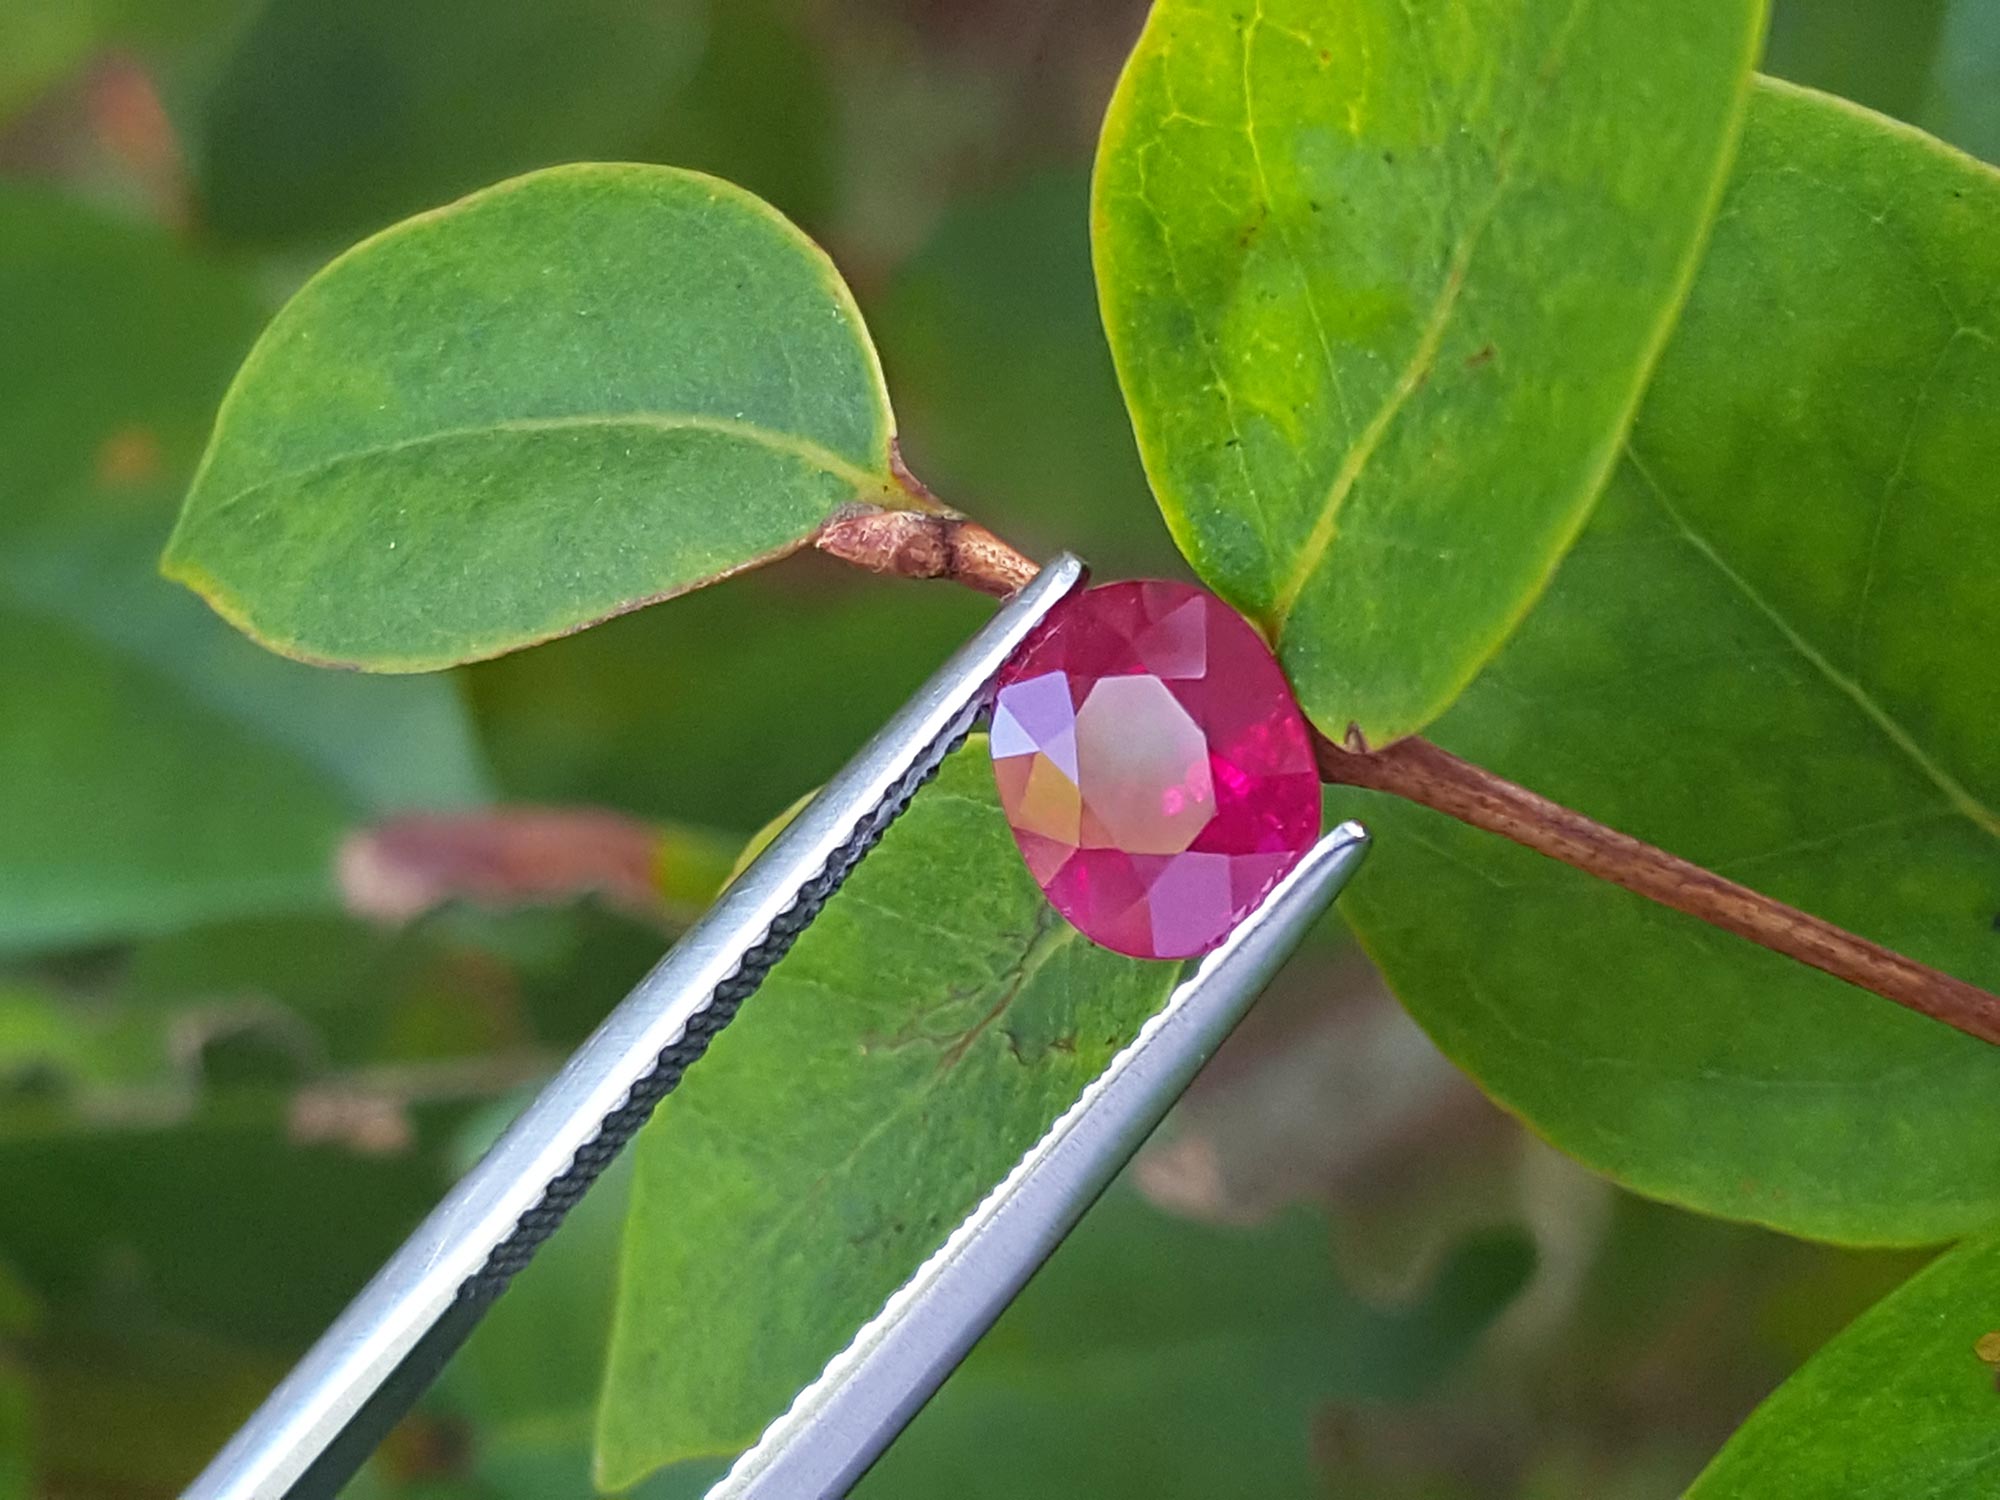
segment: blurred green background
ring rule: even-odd
[[[15,0],[0,11],[0,1498],[172,1496],[550,1067],[649,963],[753,831],[830,772],[988,608],[949,587],[877,583],[809,556],[448,679],[359,679],[266,659],[152,570],[223,387],[264,317],[331,253],[400,217],[520,170],[571,159],[644,159],[714,170],[766,196],[828,246],[855,288],[882,350],[912,466],[939,492],[1032,552],[1074,547],[1106,577],[1182,572],[1145,490],[1096,320],[1085,220],[1095,122],[1145,7],[1118,0]],[[1403,1017],[1353,950],[1331,931],[1299,960],[1120,1186],[871,1480],[868,1495],[1671,1496],[1764,1393],[1921,1257],[1829,1251],[1634,1200],[1561,1160],[1484,1102]],[[394,1497],[582,1495],[621,1205],[611,1185],[568,1225],[355,1490]],[[1766,63],[2000,158],[2000,0],[1779,0]],[[647,1493],[699,1493],[693,1471],[660,1476]]]

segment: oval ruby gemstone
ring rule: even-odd
[[[1278,665],[1254,628],[1219,599],[1191,585],[1162,581],[1119,582],[1070,596],[1042,622],[1000,673],[990,743],[1001,801],[1028,867],[1056,909],[1094,943],[1140,958],[1186,958],[1215,948],[1314,843],[1320,827],[1320,785],[1303,716]]]

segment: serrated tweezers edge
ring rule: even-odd
[[[183,1500],[303,1500],[334,1495],[390,1425],[434,1376],[510,1277],[549,1233],[675,1080],[670,1050],[697,1036],[696,1056],[720,1022],[755,984],[983,710],[997,671],[1036,624],[1086,577],[1082,562],[1065,553],[1053,560],[948,661],[772,842],[620,1005],[377,1274],[196,1481]],[[754,973],[748,962],[775,938],[777,951]]]
[[[1328,833],[1243,923],[1174,990],[1165,1004],[906,1283],[708,1494],[707,1500],[818,1500],[845,1495],[927,1401],[1158,1124],[1311,926],[1322,917],[1366,854],[1368,834],[1351,821]]]

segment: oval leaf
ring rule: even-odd
[[[1993,1367],[1979,1354],[2000,1331],[2000,1238],[1990,1237],[1952,1251],[1909,1281],[1826,1346],[1757,1410],[1690,1490],[1687,1500],[1779,1500],[1783,1497],[1822,1495],[1852,1500],[1922,1500],[1987,1493],[1991,1489],[2000,1406]]]
[[[746,1449],[1015,1162],[1162,1002],[1180,966],[1136,961],[1091,946],[1056,917],[1015,852],[981,740],[951,759],[679,1088],[640,1137],[598,1441],[599,1479],[617,1489],[670,1462]]]
[[[1338,739],[1353,722],[1376,744],[1420,728],[1449,704],[1532,603],[1601,489],[1651,364],[1679,308],[1724,175],[1763,18],[1759,0],[1457,2],[1160,0],[1120,85],[1100,142],[1093,225],[1102,311],[1147,469],[1174,536],[1202,577],[1267,629],[1316,724]]]
[[[1755,96],[1738,171],[1693,295],[1600,512],[1522,632],[1436,729],[1441,743],[1570,806],[1985,987],[2000,990],[2000,674],[2000,536],[1992,477],[2000,463],[2000,175],[1920,134],[1828,97],[1768,83]],[[1342,806],[1376,824],[1380,854],[1344,906],[1400,996],[1452,1056],[1555,1143],[1634,1188],[1705,1210],[1843,1242],[1922,1243],[1965,1234],[2000,1217],[2000,1051],[1523,850],[1400,803]]]
[[[823,253],[767,205],[713,178],[668,168],[595,165],[553,169],[504,184],[367,240],[311,280],[270,326],[237,376],[166,558],[166,568],[263,644],[301,658],[386,671],[421,671],[497,654],[672,595],[798,548],[838,506],[861,499],[895,505],[889,409],[876,358],[850,294]]]

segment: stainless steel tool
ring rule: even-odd
[[[802,811],[616,1009],[364,1289],[185,1494],[187,1500],[299,1500],[336,1494],[464,1341],[480,1317],[687,1070],[989,705],[994,675],[1037,623],[1086,576],[1082,563],[1065,554],[1049,564],[961,649]],[[1365,850],[1366,834],[1349,824],[1327,836],[1222,947],[1207,957],[1133,1042],[712,1493],[788,1500],[843,1494],[926,1400],[1130,1156],[1346,880]]]

